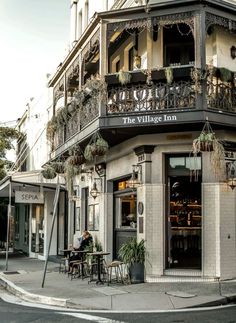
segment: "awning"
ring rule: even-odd
[[[6,176],[0,183],[0,198],[3,197],[8,197],[9,195],[9,186],[11,182],[12,196],[13,198],[14,196],[14,192],[19,190],[32,191],[38,192],[41,187],[45,191],[55,191],[56,189],[57,182],[57,178],[51,180],[43,179],[39,171],[33,171],[31,172],[23,172],[15,173],[10,176]],[[65,182],[64,178],[60,175],[59,180],[61,186],[61,190],[65,190]]]

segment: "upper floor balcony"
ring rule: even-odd
[[[150,126],[149,130],[158,123],[155,131],[164,131],[168,125],[168,131],[175,130],[183,124],[191,126],[204,121],[207,115],[214,123],[232,127],[236,127],[235,58],[236,23],[231,4],[215,4],[211,1],[206,1],[208,6],[202,5],[201,1],[193,0],[185,3],[181,0],[178,5],[174,2],[151,5],[148,12],[141,8],[130,8],[100,14],[94,21],[93,25],[89,26],[52,80],[50,84],[54,89],[54,107],[55,111],[53,136],[49,135],[53,144],[54,156],[58,155],[78,141],[82,143],[88,141],[93,132],[99,129],[108,132],[114,129],[134,129],[128,133],[132,136],[139,132],[139,126],[144,131],[148,131],[145,126]],[[95,80],[97,74],[102,75],[102,79],[96,90],[90,80]]]
[[[98,129],[114,129],[118,127],[130,128],[134,127],[151,126],[158,124],[163,126],[177,124],[181,127],[182,124],[204,121],[207,113],[218,123],[224,122],[230,126],[236,126],[236,74],[225,70],[213,68],[209,66],[204,70],[196,69],[192,66],[179,66],[171,68],[147,71],[135,71],[127,73],[125,84],[120,84],[119,73],[106,75],[104,80],[100,78],[88,81],[80,91],[75,92],[72,101],[65,107],[59,110],[54,120],[53,149],[61,151],[60,147],[67,148],[73,143],[79,140],[83,141]],[[222,121],[222,114],[225,115]]]

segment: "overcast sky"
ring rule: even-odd
[[[17,119],[23,115],[30,97],[39,97],[43,91],[43,87],[46,83],[46,74],[55,70],[55,69],[63,59],[68,51],[69,37],[69,30],[70,0],[0,0],[0,42],[1,46],[0,59],[0,90],[1,106],[0,123]]]

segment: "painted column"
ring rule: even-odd
[[[199,69],[201,69],[201,73],[204,74],[204,71],[206,67],[206,34],[205,19],[206,19],[205,15],[205,11],[201,10],[202,11],[198,12],[194,18],[194,30],[195,52],[195,67]],[[200,80],[200,81],[202,85],[202,93],[197,93],[196,102],[196,107],[199,108],[206,108],[206,80]]]
[[[73,42],[77,40],[77,0],[71,0],[70,13],[71,13],[70,16],[70,45],[72,48]]]
[[[107,74],[108,58],[107,39],[107,24],[105,24],[101,19],[100,28],[100,63],[99,72],[102,77]],[[102,116],[106,115],[106,107],[104,103],[100,103],[99,106],[99,115]]]

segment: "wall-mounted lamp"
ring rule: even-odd
[[[233,45],[230,49],[231,58],[234,59],[236,58],[236,47],[234,46]]]
[[[91,191],[90,189],[90,194],[95,200],[96,198],[96,197],[100,195],[101,191],[100,189],[100,192],[97,186],[97,182],[100,181],[101,183],[101,178],[94,178],[94,182],[93,183]]]
[[[227,168],[227,182],[228,186],[230,186],[233,191],[236,186],[236,161],[230,161],[232,162],[228,163]]]
[[[130,188],[135,189],[142,184],[142,165],[138,164],[136,165],[132,165],[132,175],[130,179],[126,182],[126,186]]]
[[[96,165],[95,166],[95,170],[99,176],[100,177],[105,176],[106,172],[106,165],[105,163],[101,163]]]

